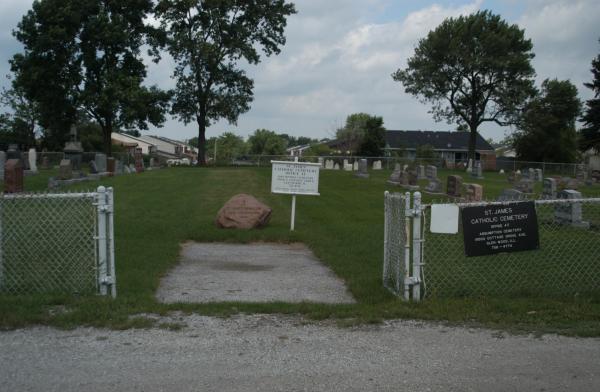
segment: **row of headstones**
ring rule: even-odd
[[[0,180],[4,180],[5,165],[6,165],[8,160],[15,159],[19,160],[23,170],[28,172],[28,174],[35,174],[38,172],[37,165],[37,154],[36,149],[32,148],[26,153],[22,153],[17,149],[15,145],[11,145],[7,152],[0,151]]]
[[[324,160],[323,158],[319,158],[319,162],[324,169],[329,170],[340,170],[341,168],[346,171],[361,171],[361,162],[364,161],[363,166],[365,173],[367,170],[368,164],[366,159],[361,159],[350,164],[347,159],[344,159],[342,166],[330,159]],[[382,162],[379,160],[373,162],[372,167],[373,170],[382,170]]]

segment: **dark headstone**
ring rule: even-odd
[[[144,171],[144,164],[143,160],[142,149],[141,148],[137,148],[136,147],[134,159],[135,157],[135,170],[138,174],[139,173]]]
[[[73,176],[73,165],[71,160],[67,159],[64,159],[60,161],[58,179],[63,180],[68,180],[72,178]]]
[[[450,175],[447,179],[447,195],[453,197],[461,197],[461,193],[463,181],[462,177],[457,175]]]
[[[111,157],[110,157],[106,159],[107,167],[107,171],[114,174],[116,171],[115,158]]]
[[[4,174],[4,193],[14,193],[23,192],[24,188],[24,170],[22,164],[21,159],[8,159],[5,165]]]
[[[482,200],[483,198],[483,188],[482,186],[478,184],[466,183],[465,185],[464,183],[465,191],[465,200],[468,202],[478,202]]]

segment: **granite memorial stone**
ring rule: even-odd
[[[216,222],[217,227],[224,228],[229,228],[248,229],[264,227],[270,220],[272,209],[266,205],[262,203],[252,196],[247,194],[238,194],[230,199],[220,210],[217,215]]]

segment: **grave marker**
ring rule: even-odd
[[[4,193],[16,193],[23,192],[24,188],[24,171],[22,163],[20,159],[8,159],[5,165],[4,170]]]
[[[569,225],[582,228],[589,228],[590,224],[587,222],[583,221],[582,212],[582,207],[581,202],[567,202],[563,203],[555,204],[554,214],[556,223],[564,225]],[[581,199],[582,197],[581,193],[575,190],[567,189],[558,193],[558,199],[565,199],[570,200],[577,199]]]
[[[461,192],[463,180],[461,176],[455,175],[449,175],[447,179],[447,190],[446,192],[448,196],[456,198],[460,198],[461,196]]]
[[[369,178],[368,168],[368,164],[367,159],[360,159],[358,163],[358,171],[355,175],[356,177],[363,178]]]
[[[542,199],[555,199],[557,196],[557,183],[556,179],[552,178],[546,178],[543,181]]]
[[[38,172],[37,165],[37,153],[35,149],[31,148],[28,153],[29,167],[31,172],[36,173]]]

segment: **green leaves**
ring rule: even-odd
[[[480,11],[470,15],[447,19],[420,41],[413,56],[408,59],[407,68],[398,70],[391,76],[394,80],[403,83],[406,92],[420,98],[421,102],[431,104],[434,119],[468,124],[472,133],[477,132],[478,126],[485,122],[493,122],[503,125],[514,123],[521,107],[533,93],[533,79],[535,73],[529,61],[533,58],[531,41],[524,38],[524,32],[515,25],[509,25],[497,15],[487,11]],[[474,156],[474,137],[469,149],[470,155]]]
[[[199,163],[205,163],[204,148],[206,128],[220,119],[225,119],[231,123],[235,123],[240,115],[248,111],[253,98],[253,82],[238,65],[240,60],[250,64],[257,64],[260,60],[260,49],[266,55],[278,54],[281,46],[285,44],[284,30],[288,16],[295,13],[294,5],[281,0],[259,0],[253,1],[231,0],[160,0],[156,6],[155,11],[165,35],[166,48],[177,64],[173,73],[177,84],[171,113],[186,123],[197,121],[199,128]]]

